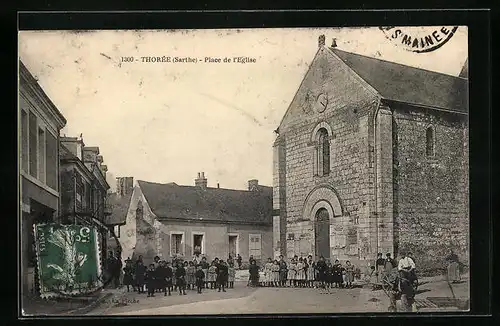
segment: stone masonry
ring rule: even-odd
[[[410,249],[420,266],[439,266],[450,249],[454,249],[464,262],[468,262],[468,177],[467,116],[424,108],[417,108],[401,103],[387,102],[366,82],[332,52],[321,45],[277,131],[278,135],[274,145],[274,188],[275,230],[274,249],[289,257],[312,255],[317,257],[315,227],[316,212],[323,207],[328,211],[330,229],[329,233],[330,259],[348,260],[365,266],[375,260],[377,252],[397,254],[402,249]],[[329,143],[330,170],[328,174],[318,173],[320,144],[317,137],[320,130],[327,130]],[[430,158],[426,152],[427,141],[426,131],[430,125],[433,129],[434,155]],[[319,105],[320,100],[327,103],[323,110]]]

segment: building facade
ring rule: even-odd
[[[235,257],[240,254],[245,263],[251,254],[258,260],[273,257],[272,240],[272,189],[258,184],[258,180],[250,180],[248,190],[237,190],[208,187],[204,173],[200,173],[195,181],[195,186],[184,186],[173,183],[162,184],[140,181],[135,185],[128,210],[127,221],[121,232],[123,259],[132,258],[142,255],[145,261],[151,261],[155,255],[167,260],[175,256],[190,260],[196,255],[205,256],[209,259]]]
[[[123,234],[122,230],[126,223],[127,216],[134,186],[133,185],[133,177],[117,177],[116,180],[117,187],[116,192],[112,192],[108,194],[108,205],[111,209],[112,213],[107,217],[106,224],[113,230],[109,232],[108,242],[108,251],[113,251],[117,256],[121,255],[121,242],[123,239]]]
[[[55,222],[59,214],[60,183],[59,178],[59,138],[60,130],[66,125],[66,120],[42,89],[23,63],[19,61],[19,121],[19,145],[20,153],[19,162],[20,188],[20,231],[21,272],[23,288],[22,289],[24,295],[37,292],[36,283],[36,256],[33,224]]]
[[[274,216],[274,249],[287,256],[312,254],[316,258],[323,256],[328,259],[350,260],[363,264],[373,262],[378,252],[396,254],[403,250],[411,250],[420,267],[441,265],[450,249],[454,249],[463,262],[468,262],[469,215],[468,210],[468,82],[465,78],[450,76],[350,53],[325,45],[325,37],[320,36],[318,51],[277,130],[278,135],[274,145],[274,185],[273,194]]]
[[[60,215],[63,223],[72,223],[91,224],[90,217],[93,216],[106,227],[113,227],[107,225],[107,220],[113,211],[107,203],[107,194],[110,187],[106,181],[107,166],[103,164],[103,157],[100,155],[98,147],[86,147],[82,139],[77,137],[60,137],[60,148],[61,210]],[[101,257],[105,260],[107,253],[108,231],[101,229]]]

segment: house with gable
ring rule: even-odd
[[[210,260],[216,257],[226,259],[231,255],[234,259],[238,253],[242,256],[243,262],[247,262],[250,255],[259,260],[273,257],[272,206],[272,188],[260,185],[257,180],[249,180],[247,190],[238,190],[215,187],[209,187],[206,176],[201,172],[195,180],[195,186],[180,185],[173,183],[161,184],[139,180],[135,185],[132,193],[126,222],[121,231],[120,242],[123,250],[122,259],[135,258],[142,254],[145,262],[151,262],[156,255],[168,261],[174,257],[190,260],[196,255],[205,256]]]
[[[468,78],[439,73],[339,50],[334,43],[331,47],[325,46],[325,35],[318,39],[318,50],[276,132],[277,136],[274,146],[274,179],[273,190],[275,250],[286,256],[313,254],[316,259],[322,255],[328,260],[350,260],[364,266],[373,262],[378,252],[396,255],[402,250],[411,250],[419,266],[440,266],[451,248],[467,265],[469,254],[468,131]],[[467,77],[465,66],[461,76]]]

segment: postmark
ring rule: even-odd
[[[415,27],[400,27],[390,26],[388,27],[380,27],[380,30],[385,34],[386,38],[392,42],[397,46],[411,52],[420,53],[426,53],[434,51],[440,48],[448,42],[453,37],[459,26],[437,26]]]

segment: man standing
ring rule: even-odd
[[[398,271],[403,272],[403,276],[411,281],[412,281],[411,276],[412,272],[414,271],[416,267],[414,262],[411,258],[407,256],[405,252],[402,252],[401,255],[402,258],[399,260],[398,267]]]
[[[241,269],[242,259],[242,258],[239,253],[237,256],[237,259],[238,269]]]
[[[108,274],[110,285],[116,287],[117,280],[118,276],[116,272],[117,268],[116,259],[115,259],[113,251],[109,251],[108,256],[106,263],[106,269]]]

